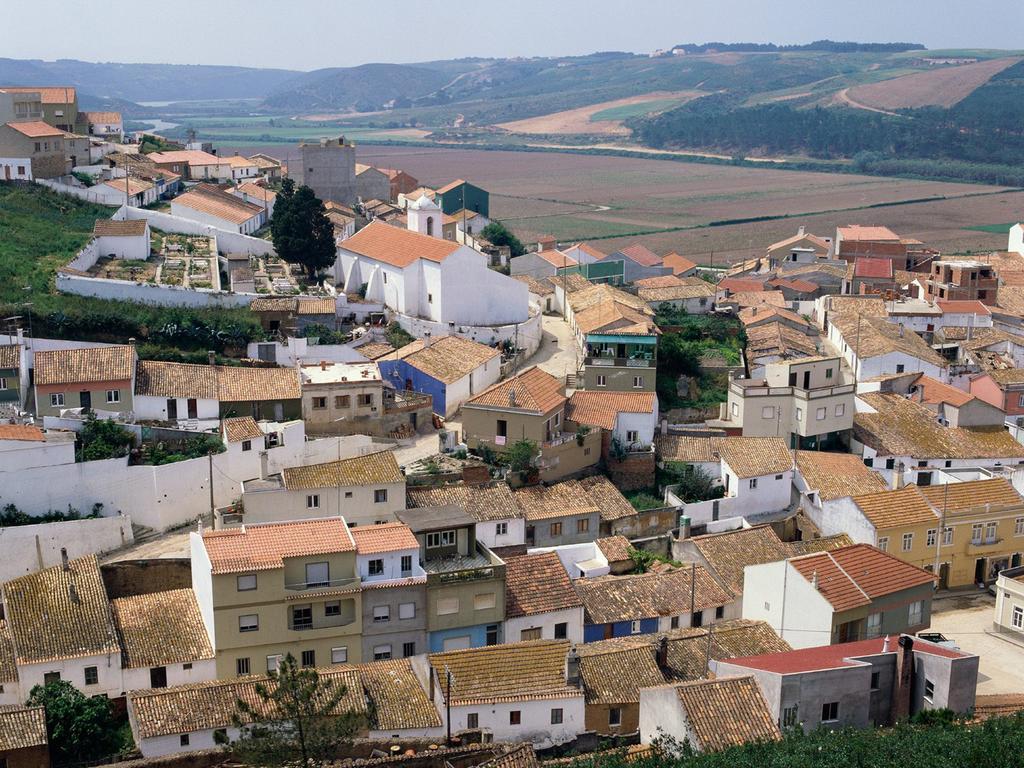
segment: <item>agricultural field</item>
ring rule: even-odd
[[[502,123],[496,126],[512,133],[557,135],[588,134],[612,136],[628,136],[630,131],[622,122],[628,118],[657,113],[678,106],[704,94],[699,91],[680,91],[676,92],[656,92],[603,102],[583,107],[517,121]]]

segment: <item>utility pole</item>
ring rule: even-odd
[[[940,560],[942,541],[944,534],[946,516],[947,512],[949,484],[948,479],[945,485],[942,513],[940,517],[940,524],[937,532],[935,552],[935,559],[933,568],[933,572],[937,579],[940,575]]]
[[[691,564],[691,584],[690,607],[690,626],[693,628],[695,604],[695,599],[696,561]]]
[[[214,525],[215,513],[214,488],[213,484],[214,480],[213,473],[213,455],[212,451],[208,451],[209,490],[210,502],[211,526]]]
[[[445,697],[446,717],[446,746],[452,746],[451,710],[451,697],[452,675],[450,669],[446,663],[445,667],[446,679],[446,693]]]

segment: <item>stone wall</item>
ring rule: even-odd
[[[101,572],[108,596],[112,599],[147,594],[175,589],[191,588],[191,573],[190,560],[186,558],[163,559],[131,560],[101,564]]]

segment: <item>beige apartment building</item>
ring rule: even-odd
[[[242,528],[191,534],[192,583],[216,656],[217,678],[264,673],[275,669],[285,654],[291,653],[303,667],[362,662],[362,605],[361,586],[356,557],[356,544],[343,517],[248,526]]]
[[[383,411],[383,383],[377,365],[373,363],[339,363],[324,362],[300,367],[302,386],[302,408],[307,434],[322,435],[375,434],[378,428],[373,422],[380,421]]]
[[[712,426],[725,429],[729,435],[749,437],[781,437],[794,449],[809,449],[830,448],[841,442],[853,427],[855,386],[848,369],[843,368],[840,356],[828,357],[810,357],[767,364],[764,379],[734,379],[730,382],[727,402],[722,404],[719,419],[707,422]]]

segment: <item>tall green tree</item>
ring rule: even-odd
[[[27,705],[44,707],[51,760],[56,764],[75,763],[97,760],[117,754],[121,747],[121,738],[109,699],[100,696],[88,697],[67,681],[60,680],[32,687]]]
[[[505,225],[497,221],[492,221],[480,231],[480,237],[497,246],[509,246],[511,258],[523,255],[526,251],[525,247],[518,237],[513,234]]]
[[[323,203],[308,186],[295,187],[294,181],[286,178],[282,183],[282,189],[276,200],[270,226],[272,239],[277,254],[284,260],[302,267],[311,281],[317,280],[320,271],[334,264],[336,257],[336,250],[333,227],[326,215],[326,210]]]
[[[268,682],[255,684],[256,702],[237,700],[233,722],[241,731],[239,738],[231,744],[233,751],[245,764],[264,766],[298,765],[302,768],[311,768],[337,758],[340,748],[349,744],[358,732],[363,720],[361,714],[343,710],[342,703],[347,693],[346,686],[320,676],[314,668],[300,668],[292,654],[288,654],[282,660],[277,671],[270,673]]]

